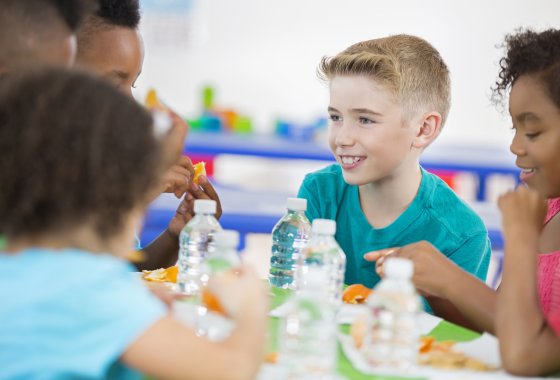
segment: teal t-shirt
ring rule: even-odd
[[[375,270],[375,262],[368,262],[362,257],[366,252],[392,247],[396,247],[423,240],[430,242],[460,267],[484,281],[487,274],[491,251],[491,247],[486,228],[479,216],[438,177],[422,169],[422,180],[416,197],[404,212],[390,225],[379,229],[373,228],[367,220],[360,206],[358,186],[349,185],[344,181],[340,165],[334,164],[306,176],[298,193],[298,197],[307,199],[307,215],[310,220],[321,218],[336,220],[337,225],[336,240],[344,251],[347,259],[345,279],[346,284],[360,283],[372,288],[380,279]]]
[[[167,314],[166,306],[142,284],[140,278],[133,273],[134,268],[128,263],[115,257],[72,249],[58,251],[36,248],[13,254],[0,253],[0,267],[3,273],[0,277],[0,298],[2,302],[0,309],[0,379],[141,379],[142,375],[120,363],[119,359],[123,352],[151,326]]]

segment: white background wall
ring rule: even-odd
[[[510,143],[509,118],[499,114],[489,101],[489,89],[497,75],[497,62],[502,51],[496,48],[505,34],[520,26],[545,27],[560,27],[560,0],[472,0],[468,1],[424,0],[191,0],[188,16],[176,14],[176,29],[186,28],[174,35],[153,22],[153,11],[144,0],[145,6],[143,31],[146,37],[146,57],[143,74],[138,82],[138,94],[143,94],[148,86],[155,86],[165,100],[179,111],[191,116],[197,115],[200,105],[200,88],[208,82],[215,86],[219,104],[233,107],[253,117],[259,130],[271,130],[273,118],[279,116],[298,121],[308,121],[325,114],[328,100],[326,87],[316,79],[315,70],[322,55],[333,55],[357,41],[400,33],[414,34],[426,38],[438,49],[450,67],[453,84],[453,102],[449,120],[438,144],[457,143],[503,146]],[[163,4],[171,0],[158,0],[150,3]],[[173,29],[173,23],[169,22],[167,27]]]

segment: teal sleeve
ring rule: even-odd
[[[447,256],[451,260],[464,270],[480,279],[480,280],[485,281],[487,276],[491,253],[491,244],[487,234],[482,233],[473,236],[467,240]]]

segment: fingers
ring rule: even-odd
[[[216,218],[219,219],[222,213],[221,202],[217,193],[210,182],[206,176],[203,175],[199,177],[199,185],[202,189],[205,194],[211,199],[215,201],[216,201],[217,205]]]
[[[394,248],[389,248],[376,251],[369,252],[364,255],[364,259],[367,261],[376,261],[383,257],[392,253],[398,248],[392,247]]]

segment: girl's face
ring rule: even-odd
[[[132,97],[132,88],[141,72],[144,58],[144,51],[142,39],[138,30],[130,28],[116,26],[107,29],[98,31],[90,40],[85,48],[78,47],[77,65],[84,67],[90,70],[111,82],[119,89]]]
[[[515,133],[510,149],[517,157],[516,164],[521,170],[520,179],[530,187],[538,191],[543,197],[550,198],[560,196],[560,109],[549,97],[536,77],[531,75],[523,75],[515,81],[510,94],[509,107]]]

